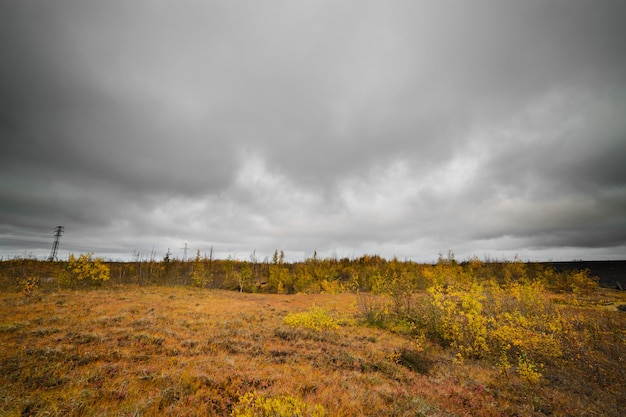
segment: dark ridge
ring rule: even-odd
[[[557,272],[564,272],[576,270],[582,270],[586,269],[590,271],[590,275],[598,277],[601,286],[616,288],[618,283],[624,289],[626,289],[626,260],[621,260],[619,261],[582,261],[560,262],[544,262],[541,264],[554,266]]]

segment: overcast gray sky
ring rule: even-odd
[[[191,255],[197,250],[246,259],[254,249],[260,259],[281,248],[294,261],[313,255],[358,257],[365,253],[427,262],[452,249],[461,260],[471,256],[527,260],[626,259],[626,3],[622,0],[448,0],[366,1],[54,0],[0,0],[0,256],[49,256],[55,225],[65,226],[58,255],[90,251],[115,259],[130,259],[134,253],[162,258],[169,247],[174,256],[182,257],[185,242]]]

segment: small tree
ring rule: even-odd
[[[249,263],[245,262],[244,261],[240,268],[238,280],[239,282],[239,288],[240,292],[243,292],[246,287],[249,286],[252,276],[252,270]]]
[[[285,256],[283,251],[281,250],[279,255],[278,250],[275,250],[272,261],[272,263],[269,268],[268,286],[271,291],[281,294],[282,293],[289,292],[289,287],[291,287],[291,279],[288,268],[285,265]]]
[[[70,254],[68,261],[69,282],[70,286],[74,286],[78,282],[86,282],[94,284],[100,284],[110,279],[110,270],[109,266],[105,264],[103,258],[92,258],[93,253],[89,253],[85,254],[80,254],[77,259],[74,254]]]
[[[192,285],[199,287],[205,287],[207,283],[207,278],[205,264],[204,260],[200,256],[200,250],[198,250],[194,261],[191,279],[192,279]]]

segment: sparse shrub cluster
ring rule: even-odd
[[[587,271],[557,274],[553,269],[520,262],[485,264],[475,258],[462,265],[449,258],[440,260],[436,265],[424,265],[418,270],[406,270],[406,265],[390,265],[369,276],[370,292],[358,295],[362,316],[370,324],[427,338],[440,345],[456,350],[458,361],[465,358],[495,361],[505,375],[512,367],[521,379],[531,385],[541,380],[543,364],[554,364],[561,360],[567,342],[564,337],[572,324],[550,300],[549,291],[566,291],[576,296],[590,296],[598,289],[597,280],[589,276]]]
[[[485,285],[474,284],[467,290],[432,288],[428,291],[428,296],[424,301],[423,316],[415,318],[416,330],[422,331],[430,337],[445,346],[451,346],[464,358],[491,358],[498,359],[504,373],[511,367],[510,363],[517,363],[518,374],[529,382],[536,383],[541,375],[538,363],[554,361],[562,356],[562,341],[560,337],[566,325],[563,317],[548,299],[541,283],[536,282],[514,283],[504,287],[492,282]]]
[[[25,296],[31,296],[39,288],[48,283],[51,277],[57,274],[60,268],[58,263],[44,262],[31,259],[14,259],[0,262],[0,288],[12,288],[23,293]]]

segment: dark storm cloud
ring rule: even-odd
[[[110,25],[117,23],[94,15],[100,11],[96,3],[88,5],[76,1],[67,9],[46,3],[16,2],[12,5],[19,12],[5,14],[7,19],[14,15],[20,19],[5,24],[15,29],[3,38],[4,50],[9,51],[2,64],[3,93],[2,97],[3,141],[7,146],[3,159],[12,164],[31,163],[36,170],[49,167],[62,176],[107,180],[132,190],[154,191],[160,188],[178,188],[180,193],[192,192],[208,184],[216,186],[228,178],[223,168],[232,158],[229,144],[204,121],[172,118],[177,113],[176,103],[167,96],[162,101],[157,86],[141,85],[144,75],[147,80],[154,72],[149,65],[159,66],[157,62],[146,62],[141,44],[129,52],[127,42],[134,42],[130,32],[125,40]],[[116,52],[136,55],[124,58],[114,57]],[[205,142],[211,145],[197,149]],[[147,38],[142,43],[149,44]]]
[[[615,257],[626,249],[626,122],[626,34],[622,1],[362,1],[176,2],[59,0],[55,1],[0,1],[0,138],[4,149],[0,156],[0,231],[5,243],[63,223],[77,245],[115,253],[180,247],[185,240],[203,250],[214,244],[224,252],[284,249],[308,255],[315,249],[352,255],[368,252],[424,258],[453,247],[470,256],[472,251],[550,257],[552,253]]]

